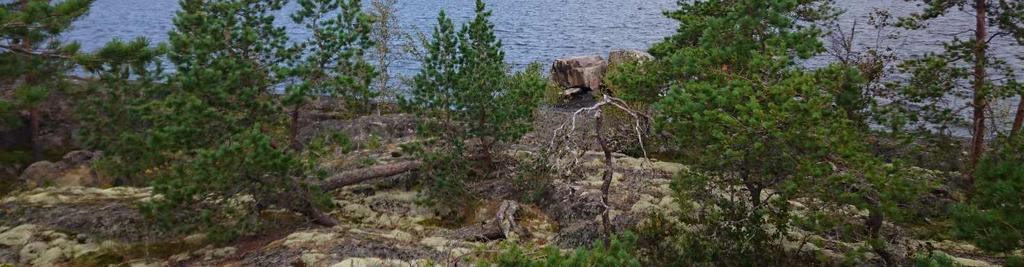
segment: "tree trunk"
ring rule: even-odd
[[[423,165],[423,162],[418,160],[409,161],[371,167],[343,172],[327,179],[321,186],[322,190],[329,191],[352,185],[379,178],[389,177],[418,169]]]
[[[603,183],[601,188],[602,196],[602,204],[606,207],[602,215],[602,221],[605,238],[605,245],[609,246],[612,233],[613,232],[610,220],[610,214],[611,208],[609,202],[609,193],[613,175],[613,168],[612,155],[603,133],[603,117],[600,110],[598,110],[595,119],[595,130],[597,139],[604,153],[605,170],[603,173]]]
[[[42,153],[42,147],[39,141],[40,129],[40,116],[38,107],[34,106],[29,109],[30,131],[30,136],[32,152],[33,161],[39,161],[43,160]]]
[[[873,243],[872,247],[874,251],[884,262],[886,266],[895,266],[895,261],[891,253],[885,248],[883,239],[882,241],[880,232],[884,222],[884,215],[879,202],[875,195],[876,194],[863,196],[868,206],[869,214],[865,222],[865,225],[868,231],[869,237],[877,241]]]
[[[299,212],[308,218],[315,224],[327,227],[335,227],[338,223],[337,221],[315,207],[311,206],[308,208]]]
[[[1024,124],[1024,94],[1020,94],[1020,101],[1018,104],[1018,108],[1015,117],[1013,127],[1011,130],[1011,138],[1016,138],[1017,134],[1019,133],[1021,129]]]
[[[985,150],[985,133],[986,125],[984,111],[987,106],[987,94],[985,88],[987,75],[986,71],[987,27],[987,0],[975,0],[976,15],[975,44],[974,52],[975,60],[974,71],[973,130],[973,136],[970,160],[970,174],[968,176],[968,183],[973,183],[973,175],[974,169],[983,154]]]
[[[29,107],[29,117],[30,137],[33,161],[42,161],[42,148],[39,143],[40,121],[40,114],[36,103],[30,103],[31,107]],[[33,53],[32,41],[28,35],[24,35],[20,41],[21,49],[25,52],[27,57],[33,57],[32,53]],[[35,85],[36,79],[30,71],[24,78],[25,86],[31,86]],[[20,6],[23,11],[28,9],[29,1],[26,0],[19,1]]]
[[[740,171],[740,177],[743,183],[749,194],[751,207],[753,209],[759,209],[761,204],[761,193],[763,188],[760,184],[756,182],[751,180],[749,171],[744,168]]]
[[[296,105],[293,109],[291,113],[291,123],[289,131],[289,144],[292,148],[297,149],[300,147],[297,137],[299,129],[300,112],[302,105]]]

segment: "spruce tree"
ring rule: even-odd
[[[286,88],[283,104],[291,108],[291,123],[290,132],[292,145],[296,145],[296,137],[299,126],[300,111],[313,97],[340,97],[347,110],[353,114],[364,114],[368,112],[377,93],[370,89],[370,84],[375,76],[375,70],[365,59],[365,52],[373,46],[370,36],[372,18],[362,12],[360,0],[298,0],[299,8],[291,17],[294,22],[301,25],[312,33],[312,37],[299,45],[298,49],[302,54],[294,65],[294,70],[297,82]]]
[[[0,94],[0,112],[8,113],[16,111],[27,113],[32,143],[33,160],[41,160],[43,151],[38,139],[42,117],[39,105],[55,92],[67,87],[67,74],[75,67],[73,59],[78,52],[80,46],[76,43],[61,43],[58,37],[89,11],[92,0],[72,0],[58,1],[36,0],[19,0],[0,4],[0,67],[0,79],[5,85]],[[9,118],[1,121],[11,121],[11,114],[0,114],[0,118]]]

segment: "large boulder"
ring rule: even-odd
[[[645,62],[652,61],[656,58],[650,54],[646,52],[640,50],[632,49],[621,49],[610,52],[608,62],[609,60],[609,65],[615,65],[624,63],[637,62]]]
[[[30,189],[46,186],[65,187],[79,186],[88,187],[104,187],[112,185],[112,181],[100,177],[91,167],[91,163],[100,157],[99,153],[87,151],[74,151],[65,155],[61,161],[57,162],[42,161],[31,164],[21,175],[20,179],[25,182],[26,186]]]
[[[601,56],[594,55],[590,56],[583,56],[559,59],[555,60],[552,66],[551,73],[552,80],[563,88],[583,88],[593,90],[597,90],[601,89],[602,82],[605,74],[608,68],[608,62],[604,60]]]

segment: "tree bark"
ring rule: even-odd
[[[301,109],[302,105],[296,105],[293,109],[291,113],[291,123],[289,131],[289,144],[292,148],[297,149],[300,147],[297,137],[299,129],[299,122]]]
[[[419,169],[423,164],[419,159],[397,163],[375,166],[361,169],[346,171],[328,178],[321,186],[323,190],[328,191],[337,189],[375,179],[389,177],[400,174]]]
[[[602,202],[605,207],[605,209],[602,215],[602,221],[605,238],[605,244],[606,246],[610,245],[610,240],[612,233],[612,226],[610,220],[610,214],[611,208],[609,202],[609,193],[613,175],[613,168],[612,155],[603,133],[603,117],[600,110],[598,110],[595,119],[595,127],[596,137],[604,153],[604,157],[605,169],[603,173],[603,183],[601,188],[602,196]]]
[[[333,227],[337,225],[337,221],[321,211],[317,208],[312,206],[307,209],[300,211],[303,215],[312,220],[315,224],[327,227]]]
[[[975,0],[976,15],[975,44],[974,52],[975,60],[974,71],[973,130],[973,136],[970,160],[970,175],[967,176],[969,185],[973,183],[973,175],[974,169],[983,154],[985,150],[985,133],[986,125],[984,111],[987,106],[987,94],[985,91],[987,72],[986,73],[987,25],[987,0]]]
[[[40,114],[36,103],[30,103],[30,107],[28,109],[29,117],[30,137],[33,161],[42,161],[42,148],[39,143],[40,121]],[[33,52],[32,41],[28,35],[26,34],[20,42],[21,48],[27,55],[27,57],[34,57]],[[35,85],[36,80],[32,72],[30,72],[25,75],[24,80],[25,86],[31,86]],[[25,0],[21,0],[19,3],[22,10],[23,11],[28,9],[29,1]]]
[[[1015,138],[1019,133],[1021,129],[1024,124],[1024,94],[1020,94],[1020,103],[1019,101],[1014,121],[1013,127],[1011,130],[1011,138]]]
[[[884,214],[882,211],[881,205],[877,198],[877,194],[865,195],[864,199],[868,205],[869,214],[865,221],[865,225],[868,231],[869,237],[876,240],[878,242],[884,242],[881,238],[881,231],[884,221]],[[886,266],[895,266],[895,261],[893,255],[882,245],[872,245],[874,251],[884,262]]]

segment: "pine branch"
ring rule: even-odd
[[[70,60],[74,58],[70,55],[49,51],[32,51],[16,46],[4,45],[0,45],[0,48],[4,49],[8,51],[24,55],[51,58],[63,59]]]

